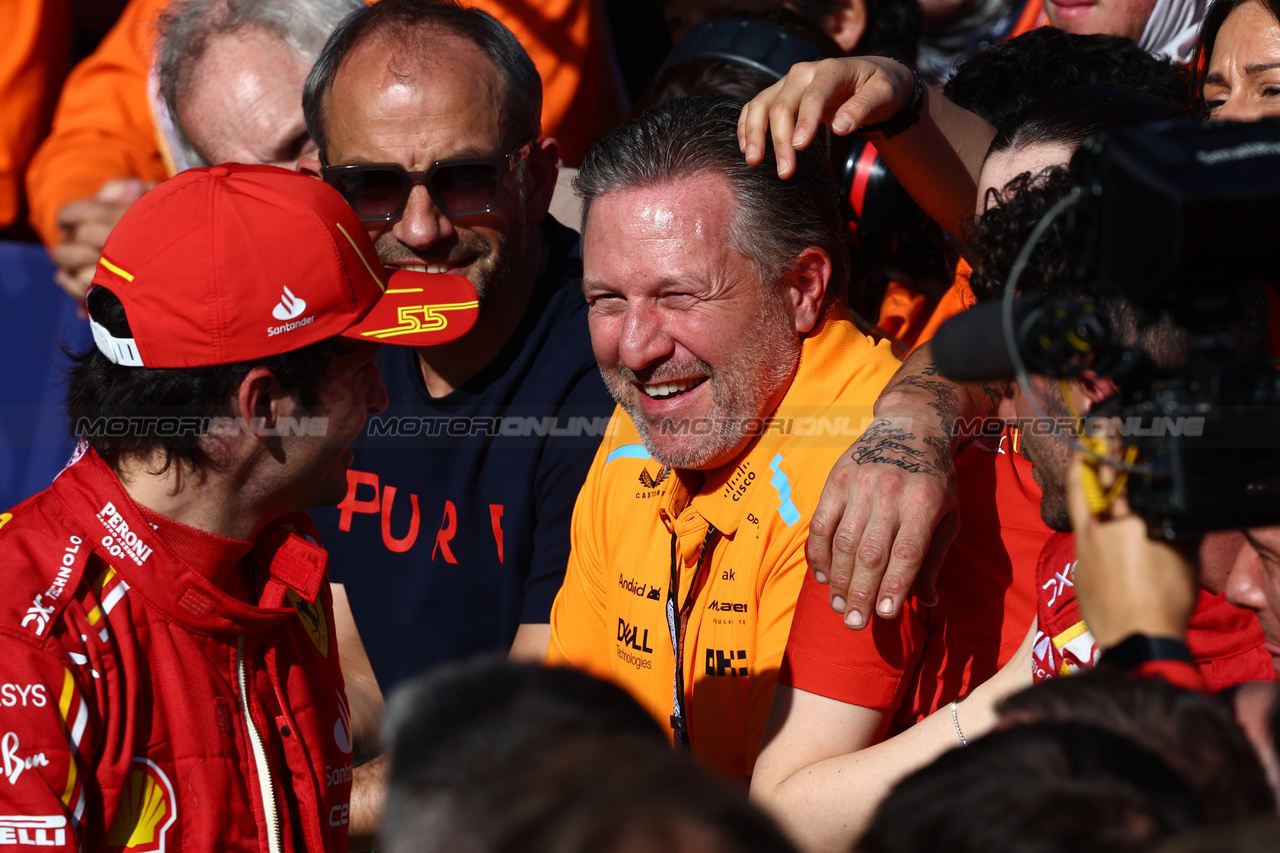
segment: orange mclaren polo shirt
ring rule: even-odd
[[[71,3],[66,0],[0,0],[0,15],[7,28],[5,48],[0,55],[0,108],[5,118],[0,124],[0,229],[16,222],[23,205],[23,182],[28,163],[42,137],[48,132],[54,107],[69,64],[72,21]]]
[[[576,503],[571,531],[572,550],[564,584],[552,609],[548,664],[572,665],[623,686],[663,724],[670,726],[676,706],[676,660],[671,625],[680,633],[681,687],[691,753],[725,777],[744,780],[752,774],[806,564],[804,553],[810,518],[832,466],[870,421],[874,401],[899,364],[886,342],[875,344],[856,329],[843,309],[828,316],[804,342],[798,372],[777,411],[762,421],[760,433],[735,461],[712,471],[669,471],[649,457],[629,417],[618,408]]]

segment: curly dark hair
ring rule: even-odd
[[[993,202],[984,215],[971,223],[967,237],[974,260],[969,286],[979,302],[1000,298],[1015,261],[1030,233],[1045,212],[1071,192],[1072,185],[1067,167],[1053,167],[1037,174],[1024,173],[1011,180],[1000,193],[993,193]],[[1084,294],[1084,289],[1069,276],[1066,252],[1066,219],[1060,215],[1041,237],[1019,279],[1019,292],[1052,294],[1066,296]]]
[[[1001,298],[1015,262],[1029,236],[1046,213],[1072,192],[1072,182],[1067,167],[1053,167],[1036,174],[1024,173],[1009,182],[983,216],[970,225],[968,237],[974,263],[969,285],[979,302]],[[1106,311],[1118,341],[1140,345],[1157,365],[1186,364],[1191,334],[1168,314],[1140,317],[1134,305],[1122,297],[1100,297],[1072,275],[1068,267],[1068,228],[1066,215],[1059,215],[1046,229],[1032,251],[1018,281],[1018,294],[1040,293],[1059,297],[1089,297]],[[1238,313],[1228,331],[1240,356],[1249,357],[1265,352],[1268,316],[1265,290],[1259,286],[1241,286],[1236,293]]]
[[[999,128],[1033,102],[1053,92],[1073,86],[1097,84],[1121,85],[1167,103],[1198,109],[1191,71],[1168,60],[1156,59],[1126,38],[1107,35],[1077,35],[1052,27],[1041,27],[982,51],[961,65],[943,90],[949,100],[977,114]]]

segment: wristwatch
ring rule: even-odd
[[[863,126],[855,133],[863,139],[872,142],[884,141],[900,134],[918,122],[925,102],[925,85],[917,71],[899,60],[894,59],[912,73],[914,88],[911,101],[899,109],[895,114],[885,121]]]
[[[1099,664],[1126,671],[1154,661],[1176,661],[1192,663],[1193,659],[1185,642],[1167,637],[1153,637],[1142,634],[1132,634],[1116,645],[1102,651],[1099,660]]]

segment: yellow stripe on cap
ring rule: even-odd
[[[338,229],[348,241],[365,266],[369,273],[384,291],[387,289],[387,285],[383,282],[381,278],[370,264],[353,239],[348,233],[341,223],[334,223]]]
[[[129,282],[133,281],[135,277],[131,274],[123,269],[112,263],[104,257],[99,256],[99,264]]]

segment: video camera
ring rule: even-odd
[[[1138,448],[1127,489],[1130,505],[1145,518],[1151,537],[1171,539],[1213,530],[1280,524],[1280,375],[1275,358],[1239,353],[1231,330],[1247,309],[1266,311],[1260,295],[1280,296],[1280,120],[1248,124],[1169,122],[1101,134],[1087,141],[1070,162],[1072,193],[1063,205],[1069,270],[1089,296],[1069,299],[1029,296],[981,305],[944,323],[932,345],[936,365],[949,379],[972,380],[1012,377],[1019,371],[1066,379],[1088,370],[1114,379],[1121,391],[1093,409],[1082,426],[1086,432],[1118,431],[1125,446]],[[1169,322],[1186,332],[1187,354],[1174,367],[1144,352],[1134,331]]]

